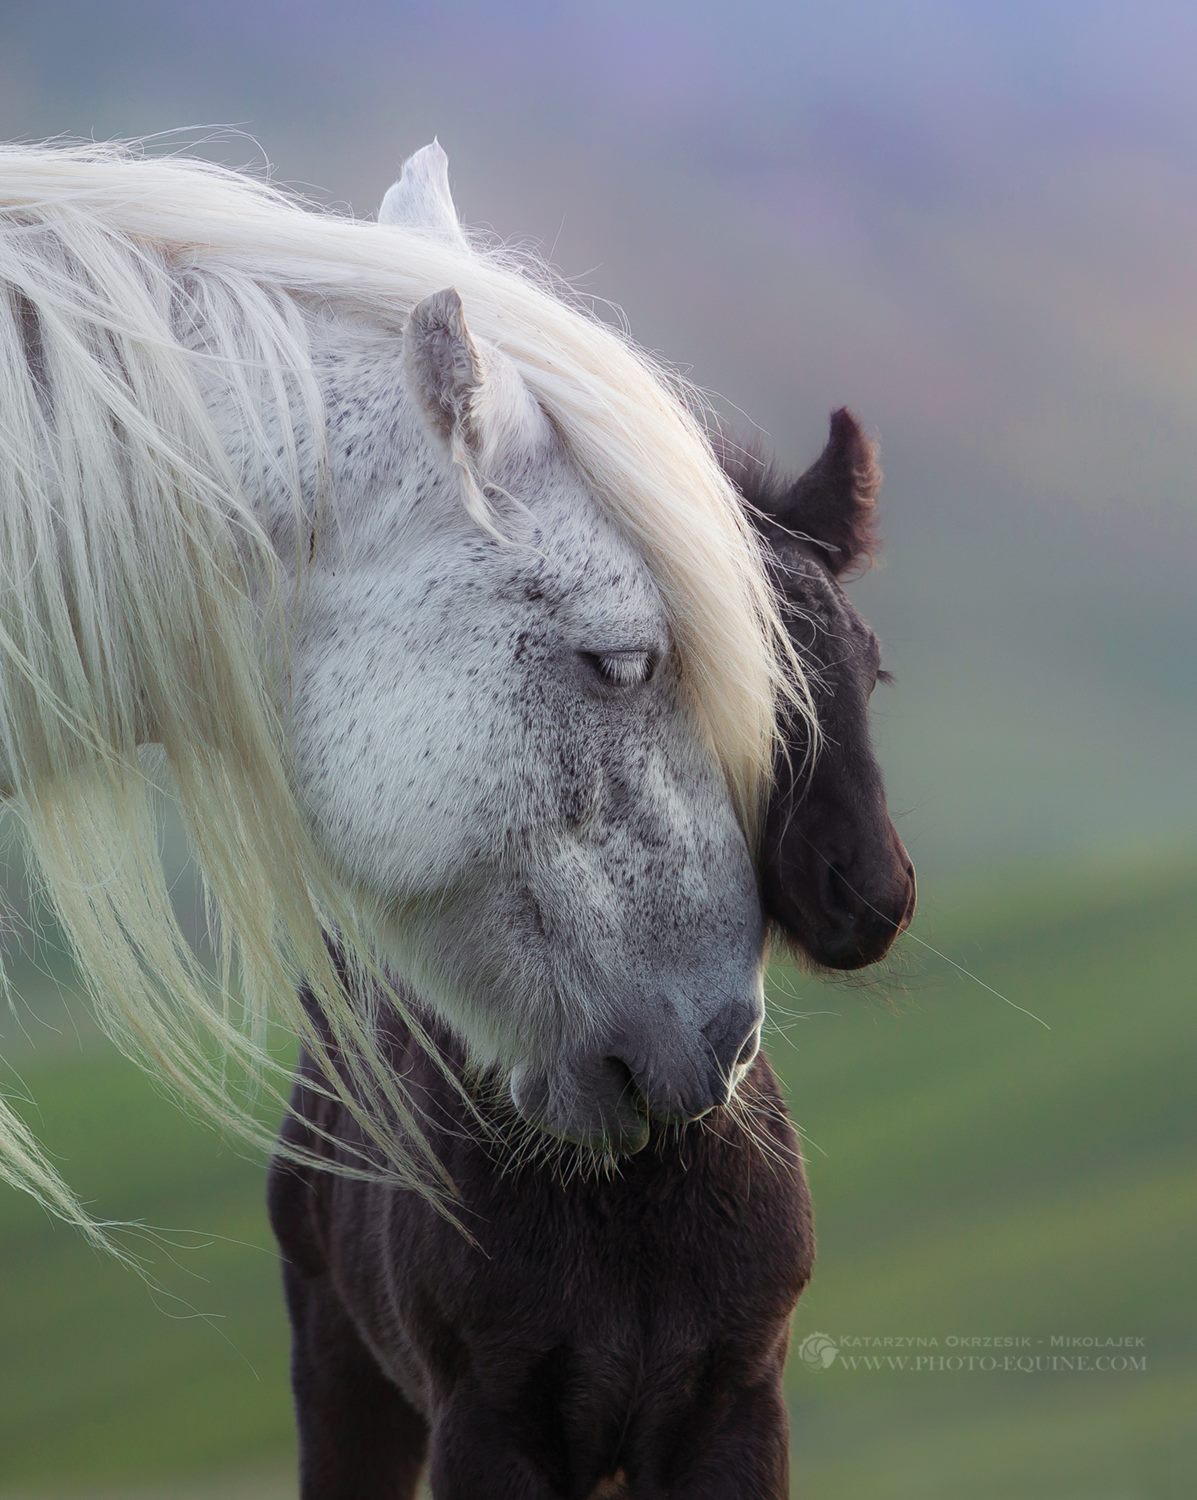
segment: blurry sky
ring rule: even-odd
[[[127,135],[231,123],[253,135],[279,176],[371,213],[403,156],[436,134],[448,148],[457,198],[467,219],[542,245],[562,270],[624,307],[634,332],[759,423],[787,463],[814,457],[829,407],[849,402],[883,441],[888,564],[858,590],[900,681],[879,706],[879,726],[906,841],[944,876],[1017,859],[1109,854],[1126,842],[1163,843],[1194,831],[1193,575],[1197,563],[1191,418],[1197,387],[1197,113],[1193,85],[1197,8],[1186,4],[1006,3],[614,4],[207,3],[0,4],[0,136]],[[251,139],[206,146],[227,161],[261,161]]]

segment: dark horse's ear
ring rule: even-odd
[[[829,439],[819,459],[786,490],[777,492],[761,506],[781,525],[814,541],[820,548],[829,571],[837,577],[853,571],[863,571],[872,563],[880,542],[876,532],[876,500],[882,478],[875,444],[866,436],[854,416],[844,407],[831,414]]]

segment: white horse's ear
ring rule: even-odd
[[[445,443],[467,482],[467,502],[480,519],[485,506],[477,487],[477,474],[489,475],[515,455],[532,455],[554,439],[552,428],[511,361],[493,348],[478,349],[469,332],[458,291],[449,287],[424,299],[411,312],[404,336],[403,359],[407,385],[431,431]]]
[[[447,288],[424,299],[412,310],[404,336],[403,357],[408,380],[426,418],[433,430],[451,444],[456,439],[468,441],[472,433],[474,404],[482,388],[484,376],[481,358],[467,326],[460,296],[454,288]]]
[[[385,194],[378,214],[379,224],[401,226],[427,233],[464,250],[469,249],[452,197],[448,177],[448,157],[436,140],[409,157],[404,164],[399,178]]]

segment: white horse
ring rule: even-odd
[[[328,1062],[295,993],[301,974],[312,988],[342,1059],[326,1080],[371,1131],[403,1094],[374,1045],[373,1025],[329,959],[322,930],[337,927],[350,969],[389,970],[466,1039],[474,1059],[507,1080],[515,1108],[549,1133],[621,1151],[643,1139],[645,1114],[688,1120],[723,1101],[755,1049],[762,1012],[762,925],[751,855],[773,756],[778,701],[810,708],[751,533],[681,388],[620,336],[570,303],[540,270],[470,245],[452,208],[444,153],[434,143],[409,160],[374,225],[311,212],[267,187],[197,161],[143,159],[109,147],[0,149],[0,785],[21,810],[59,916],[105,1021],[120,1043],[246,1138],[270,1143],[222,1077],[214,1049],[265,1070],[267,1019],[277,1016]],[[170,909],[139,746],[162,745],[208,888],[219,960],[215,977],[186,945]],[[57,1212],[100,1235],[15,1117],[0,1117],[0,1166]]]

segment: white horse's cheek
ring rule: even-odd
[[[352,885],[385,903],[404,902],[446,889],[483,863],[494,865],[506,832],[534,807],[543,810],[552,793],[526,742],[513,754],[519,728],[511,666],[510,630],[499,611],[490,611],[490,628],[479,632],[470,614],[443,607],[454,591],[452,576],[434,584],[416,559],[404,584],[378,600],[378,608],[361,609],[365,578],[341,575],[314,600],[297,648],[295,694],[291,714],[296,784],[320,844]]]

